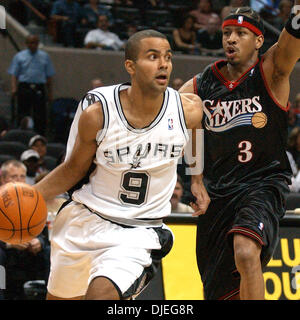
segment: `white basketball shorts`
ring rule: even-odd
[[[56,217],[53,226],[51,238],[51,267],[48,285],[48,292],[54,296],[66,299],[85,295],[89,284],[94,278],[102,276],[110,279],[118,291],[121,299],[125,299],[137,295],[148,283],[154,275],[161,259],[171,250],[173,242],[173,235],[170,229],[164,224],[160,227],[151,228],[143,227],[132,227],[122,226],[102,218],[81,204],[72,201],[62,209]]]

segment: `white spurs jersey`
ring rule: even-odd
[[[89,178],[89,182],[74,192],[72,196],[74,200],[87,206],[90,210],[111,221],[129,225],[154,225],[164,217],[171,213],[171,207],[170,200],[176,184],[177,178],[176,170],[178,161],[189,138],[186,126],[180,97],[177,91],[169,88],[165,91],[163,103],[158,114],[148,127],[140,129],[133,128],[125,117],[120,100],[120,91],[128,88],[130,83],[111,86],[102,87],[89,91],[85,98],[81,101],[72,125],[68,142],[66,159],[68,158],[73,146],[77,133],[78,120],[82,111],[97,100],[101,100],[104,118],[103,130],[99,131],[96,138],[98,146],[95,159],[96,168]]]

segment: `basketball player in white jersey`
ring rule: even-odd
[[[93,89],[81,102],[70,131],[66,161],[35,185],[46,200],[64,192],[72,187],[85,176],[91,165],[95,165],[88,182],[73,192],[71,201],[60,210],[54,222],[51,241],[51,268],[48,286],[48,299],[130,299],[140,293],[154,275],[160,261],[172,248],[173,238],[171,231],[163,222],[163,218],[171,213],[170,199],[177,180],[176,170],[178,161],[188,141],[188,129],[201,129],[202,107],[200,98],[192,94],[180,94],[167,86],[172,69],[172,55],[169,43],[164,35],[153,30],[145,30],[135,34],[129,39],[125,51],[125,67],[131,78],[131,83],[122,84]],[[192,177],[192,192],[196,199],[193,207],[196,215],[205,213],[210,201],[203,184],[201,171]],[[95,98],[95,103],[87,103],[91,97]]]

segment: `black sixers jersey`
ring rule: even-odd
[[[205,160],[204,175],[209,181],[208,190],[211,195],[227,195],[242,189],[249,185],[264,179],[269,182],[275,179],[290,181],[291,172],[290,165],[285,151],[287,139],[287,107],[280,106],[272,96],[265,79],[262,67],[262,60],[261,58],[237,80],[232,82],[225,79],[219,70],[228,62],[221,60],[207,67],[204,72],[194,77],[194,92],[200,96],[203,102],[203,127],[205,131]]]

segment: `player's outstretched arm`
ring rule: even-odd
[[[279,37],[278,42],[267,51],[264,59],[263,66],[265,77],[272,92],[279,103],[285,106],[288,99],[290,86],[289,85],[289,77],[296,63],[300,57],[300,0],[295,0],[290,17]]]
[[[97,134],[102,127],[103,117],[100,103],[95,103],[81,113],[78,125],[78,132],[72,152],[69,158],[64,162],[52,171],[43,179],[34,186],[41,192],[45,200],[53,199],[55,196],[65,192],[72,187],[85,176],[95,156],[97,147],[96,138]]]
[[[295,0],[290,17],[278,40],[277,45],[275,47],[274,62],[275,66],[279,65],[277,66],[284,72],[289,75],[292,71],[296,63],[300,57],[300,0]]]
[[[194,210],[193,216],[197,216],[205,213],[210,202],[210,199],[203,182],[203,168],[204,158],[203,147],[204,149],[203,140],[202,117],[203,113],[202,108],[202,101],[197,95],[189,93],[181,94],[181,96],[186,122],[189,132],[190,140],[185,150],[185,161],[189,166],[187,174],[191,174],[191,191],[195,198],[195,202],[189,203]]]

